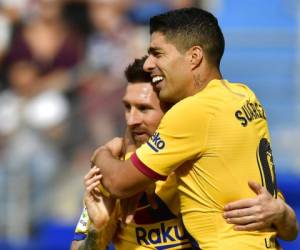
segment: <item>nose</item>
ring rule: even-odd
[[[143,67],[144,71],[149,72],[150,72],[155,68],[154,57],[151,55],[149,55],[145,61]]]
[[[131,110],[127,113],[126,120],[128,126],[135,126],[141,124],[142,121],[140,113],[136,108],[131,108]]]

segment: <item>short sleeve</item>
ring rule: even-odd
[[[157,130],[151,138],[144,144],[131,156],[131,160],[136,167],[148,177],[159,180],[163,180],[173,171],[185,162],[194,159],[199,158],[205,149],[206,140],[210,117],[209,113],[197,106],[197,102],[183,101],[177,104],[165,114]]]

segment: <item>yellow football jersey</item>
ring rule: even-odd
[[[141,198],[136,212],[134,218],[134,222],[122,227],[118,232],[114,241],[115,250],[136,249],[138,250],[147,249],[196,249],[200,248],[192,248],[192,245],[197,244],[190,237],[185,230],[181,221],[178,216],[179,208],[179,203],[176,180],[176,175],[170,175],[166,181],[158,181],[156,184],[155,194],[156,193],[155,199],[158,206],[158,209],[153,209],[150,205],[145,194]]]
[[[191,236],[196,239],[201,249],[228,249],[232,250],[263,249],[276,249],[276,232],[271,228],[263,232],[238,232],[233,230],[233,225],[227,224],[222,216],[224,205],[235,200],[256,196],[248,187],[248,180],[253,180],[262,183],[272,195],[277,196],[275,172],[270,144],[270,138],[264,109],[252,91],[246,86],[242,84],[232,84],[225,80],[213,80],[204,89],[193,96],[184,99],[176,104],[166,113],[154,135],[131,156],[132,163],[148,177],[162,180],[175,170],[177,176],[180,204],[180,209],[185,227]]]
[[[185,230],[181,221],[178,217],[179,207],[179,202],[175,175],[170,175],[166,181],[159,181],[156,183],[155,198],[158,208],[154,209],[150,206],[145,193],[142,196],[139,202],[137,210],[134,217],[134,221],[126,225],[119,223],[119,227],[116,232],[113,243],[116,250],[123,250],[134,249],[138,250],[157,249],[163,250],[164,249],[199,249],[197,248],[192,248],[192,244],[194,243]],[[75,230],[74,240],[83,240],[87,237],[90,221],[85,207]],[[119,211],[117,213],[121,217],[120,207],[118,207]],[[106,232],[102,234],[105,236]]]

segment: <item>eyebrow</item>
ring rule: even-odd
[[[129,103],[126,99],[122,99],[122,104],[129,104]]]
[[[151,103],[145,102],[140,101],[131,103],[125,100],[122,100],[123,105],[126,105],[124,106],[128,105],[133,106],[139,108],[144,107],[148,109],[154,109],[154,107]]]

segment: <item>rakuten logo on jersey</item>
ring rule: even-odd
[[[165,147],[165,142],[160,138],[160,134],[157,132],[155,132],[153,136],[152,135],[150,139],[147,143],[147,144],[153,151],[157,152]]]
[[[188,239],[187,237],[182,230],[179,229],[178,225],[165,226],[165,223],[161,223],[159,228],[155,228],[147,229],[143,227],[136,227],[136,238],[139,245],[146,245],[155,244],[170,243],[174,244],[176,242],[181,241],[185,241],[184,244],[186,244]]]

